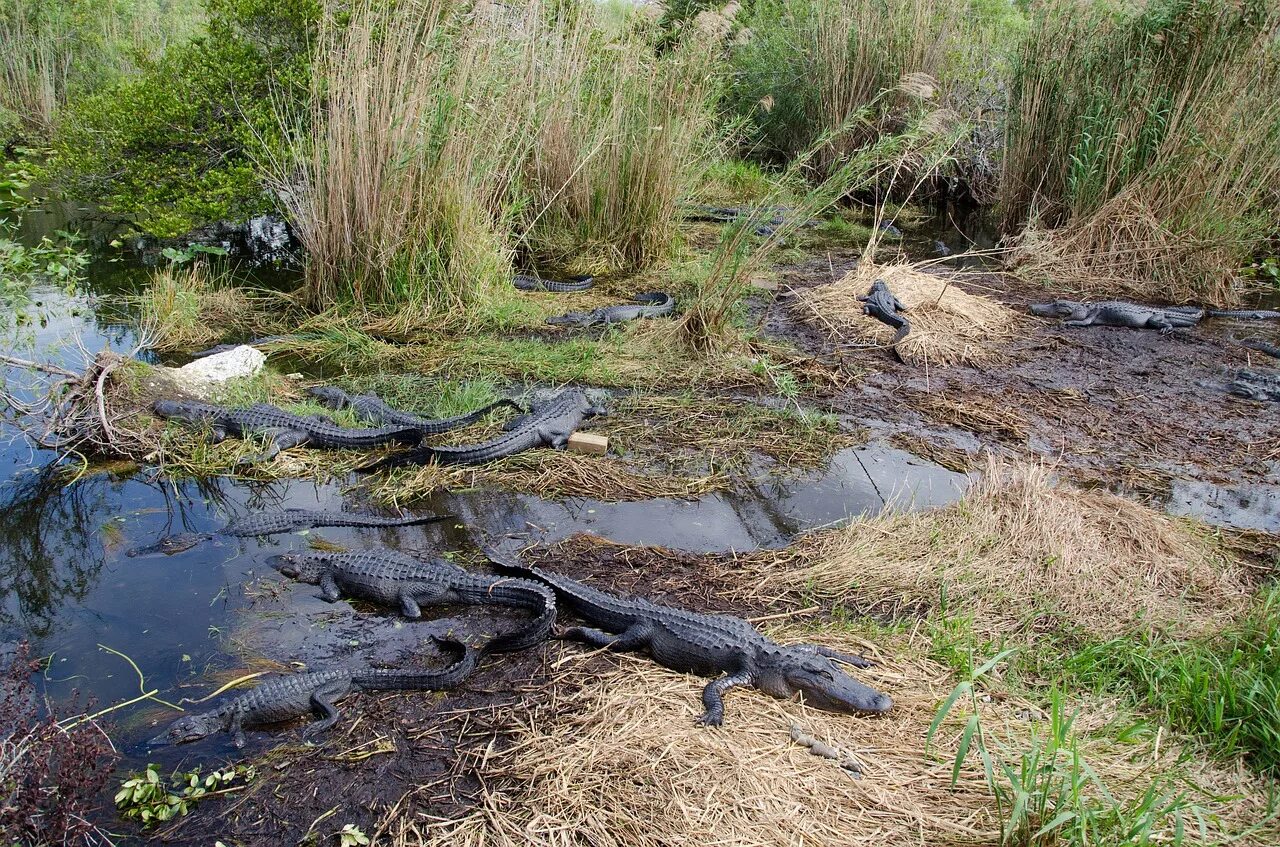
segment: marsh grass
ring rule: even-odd
[[[1232,279],[1252,251],[1280,225],[1274,197],[1280,183],[1280,57],[1275,37],[1280,21],[1276,8],[1214,0],[1160,0],[1130,13],[1050,4],[1038,13],[1014,66],[1000,202],[1004,232],[1015,233],[1026,227],[1017,261],[1027,276],[1086,291],[1101,291],[1160,300],[1228,302],[1239,296]]]
[[[263,321],[268,301],[277,300],[273,295],[244,287],[228,271],[217,269],[202,260],[185,265],[170,265],[154,272],[149,283],[138,298],[142,326],[154,349],[162,351],[190,351],[212,344],[230,333],[251,331]]]

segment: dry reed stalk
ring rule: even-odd
[[[980,632],[1007,636],[1046,617],[1058,620],[1063,628],[1102,638],[1145,628],[1196,631],[1241,609],[1249,596],[1244,578],[1234,559],[1188,526],[1151,508],[1104,491],[1079,490],[1054,481],[1049,470],[1040,466],[992,462],[959,503],[930,512],[892,514],[854,522],[846,528],[809,536],[807,562],[790,564],[769,574],[761,591],[780,586],[837,599],[853,591],[860,604],[929,607],[945,596],[949,609],[971,613]]]
[[[870,261],[865,261],[837,283],[801,292],[797,298],[806,319],[836,343],[890,344],[895,330],[864,314],[858,296],[865,295],[875,280],[881,279],[909,310],[904,316],[911,322],[911,333],[895,347],[904,361],[916,365],[943,365],[957,363],[980,363],[994,360],[999,354],[999,344],[1013,333],[1020,319],[1013,311],[984,296],[969,294],[957,286],[954,278],[925,271],[920,264],[879,265]]]

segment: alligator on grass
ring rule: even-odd
[[[342,512],[334,512],[299,509],[285,509],[275,512],[253,514],[229,523],[215,533],[185,533],[163,536],[154,543],[129,550],[126,554],[131,557],[154,554],[172,555],[189,549],[218,535],[234,537],[259,537],[317,527],[397,527],[423,524],[445,520],[450,516],[392,517]]]
[[[359,670],[333,669],[280,676],[229,700],[217,708],[203,713],[184,716],[175,722],[163,733],[149,741],[151,745],[187,743],[224,731],[230,734],[235,747],[240,748],[245,744],[245,728],[281,723],[312,713],[323,719],[304,728],[302,735],[307,737],[328,729],[341,717],[334,703],[356,690],[440,690],[455,687],[469,677],[485,652],[456,640],[432,637],[436,642],[456,648],[463,654],[455,663],[438,670],[412,671],[370,668]]]
[[[415,427],[423,436],[443,433],[477,422],[496,409],[507,407],[523,413],[524,409],[520,405],[509,399],[498,400],[464,415],[440,419],[430,419],[395,409],[373,394],[351,395],[336,386],[318,386],[306,389],[306,393],[328,408],[336,410],[352,408],[360,418],[377,425],[405,427]]]
[[[606,410],[592,403],[580,389],[566,389],[546,402],[532,404],[532,411],[508,422],[505,433],[482,443],[453,447],[421,447],[393,455],[359,470],[364,473],[383,469],[434,462],[440,464],[478,464],[517,454],[526,450],[544,446],[562,450],[570,436],[588,417],[606,415]]]
[[[216,443],[229,436],[242,437],[255,434],[269,436],[269,445],[263,454],[249,461],[268,461],[283,449],[298,446],[326,449],[365,449],[385,446],[393,443],[412,445],[421,442],[422,434],[418,428],[397,426],[365,429],[350,429],[339,426],[321,416],[302,417],[266,404],[256,404],[246,409],[233,409],[207,403],[166,400],[154,402],[153,411],[157,416],[193,426],[210,428],[210,440]]]
[[[863,304],[862,313],[874,318],[896,330],[891,344],[895,355],[901,362],[901,356],[895,347],[911,332],[910,322],[898,314],[909,310],[894,296],[882,279],[876,279],[866,295],[857,297]]]
[[[589,275],[570,276],[566,281],[543,278],[535,275],[517,274],[513,278],[513,286],[519,290],[558,293],[576,292],[588,290],[593,287],[593,277]]]
[[[410,620],[421,619],[423,605],[498,605],[522,609],[534,615],[533,621],[525,628],[492,638],[486,645],[486,652],[522,651],[547,639],[556,618],[555,595],[540,582],[519,578],[473,573],[441,559],[418,559],[393,550],[377,549],[344,553],[292,552],[272,556],[267,562],[286,577],[320,587],[322,599],[333,603],[346,596],[397,608]]]
[[[559,601],[596,628],[576,627],[567,629],[561,636],[620,651],[647,648],[656,662],[674,670],[718,677],[706,685],[702,698],[705,710],[697,723],[713,726],[722,725],[724,713],[723,695],[734,687],[749,686],[783,700],[802,695],[807,704],[828,711],[842,713],[882,713],[892,709],[892,698],[863,684],[840,668],[837,661],[856,667],[868,667],[872,664],[861,656],[846,655],[819,645],[780,645],[761,634],[746,621],[733,616],[703,614],[657,604],[641,598],[612,595],[560,575],[520,564],[491,553],[491,558],[503,568],[552,586]]]
[[[598,308],[588,312],[572,311],[545,319],[547,324],[586,327],[602,324],[606,326],[631,320],[664,316],[673,312],[676,303],[669,294],[662,292],[649,292],[632,297],[634,304],[617,305]]]

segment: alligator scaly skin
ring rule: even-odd
[[[1205,315],[1204,310],[1192,307],[1152,307],[1120,301],[1108,301],[1089,303],[1065,300],[1059,300],[1048,303],[1034,304],[1030,306],[1031,313],[1042,317],[1057,317],[1063,319],[1063,327],[1111,326],[1141,329],[1156,329],[1166,334],[1176,328],[1194,327]]]
[[[1252,320],[1263,320],[1280,319],[1280,311],[1266,310],[1222,310],[1208,309],[1207,314],[1211,317],[1219,317]]]
[[[546,323],[553,325],[569,325],[585,327],[601,324],[608,325],[643,318],[653,318],[671,314],[676,304],[669,294],[662,292],[650,292],[632,298],[636,305],[618,305],[599,308],[589,312],[571,311],[562,315],[547,318]]]
[[[578,292],[590,289],[593,285],[593,277],[588,275],[572,277],[568,281],[552,280],[532,275],[516,274],[513,278],[513,284],[517,289],[527,291],[539,291],[557,293]]]
[[[547,446],[557,449],[563,448],[571,435],[587,417],[606,414],[603,409],[592,404],[580,390],[568,389],[545,403],[534,406],[534,410],[509,422],[509,431],[486,442],[456,447],[423,447],[393,455],[359,471],[370,472],[385,468],[433,462],[440,464],[476,464],[491,461],[541,446]]]
[[[348,429],[318,417],[302,417],[266,404],[256,404],[246,409],[233,409],[205,403],[162,400],[154,403],[153,410],[160,417],[179,421],[194,426],[207,426],[211,428],[213,440],[220,441],[228,435],[243,437],[248,434],[265,434],[271,437],[271,446],[256,460],[265,462],[281,450],[296,446],[330,449],[359,449],[377,447],[395,443],[411,445],[421,441],[420,430],[410,427],[387,427],[372,429]]]
[[[563,604],[596,628],[570,628],[563,637],[579,639],[593,646],[622,650],[646,648],[658,664],[676,670],[717,677],[702,692],[705,711],[698,721],[705,725],[720,725],[723,720],[723,695],[733,687],[749,686],[785,700],[803,692],[809,704],[830,711],[849,713],[882,713],[893,707],[890,697],[865,686],[839,668],[834,659],[862,668],[872,664],[861,657],[847,655],[816,645],[783,646],[764,636],[744,620],[732,616],[703,614],[661,605],[644,599],[609,594],[560,575],[498,559],[501,566],[549,584]]]
[[[367,668],[359,671],[340,669],[293,674],[274,678],[208,712],[183,717],[170,726],[164,734],[153,739],[152,743],[182,743],[199,739],[219,731],[230,732],[235,747],[243,747],[245,742],[244,728],[278,723],[314,713],[324,718],[304,729],[303,735],[308,736],[327,729],[341,717],[334,704],[355,690],[441,690],[458,685],[473,672],[483,652],[457,641],[446,641],[460,649],[463,655],[457,662],[436,671],[409,671]]]
[[[543,584],[525,579],[472,573],[441,559],[422,560],[391,550],[380,549],[342,553],[288,553],[271,557],[270,564],[287,577],[320,586],[323,599],[334,602],[346,596],[400,609],[406,617],[415,620],[422,616],[421,606],[454,604],[510,606],[528,611],[535,616],[529,627],[491,639],[485,649],[490,652],[523,650],[546,640],[556,617],[555,596]]]
[[[1248,348],[1253,349],[1275,358],[1280,358],[1280,346],[1275,345],[1258,338],[1251,338],[1240,340],[1239,343]]]
[[[163,536],[152,544],[132,549],[127,552],[129,557],[159,553],[170,555],[182,552],[217,535],[237,537],[259,537],[317,527],[396,527],[422,524],[444,520],[449,516],[394,517],[298,509],[286,509],[274,512],[256,513],[229,523],[215,533],[186,533]]]
[[[1264,401],[1280,401],[1280,373],[1271,373],[1241,369],[1235,375],[1233,380],[1228,386],[1228,392],[1249,399]]]
[[[877,279],[873,283],[867,294],[857,298],[863,305],[862,313],[878,320],[897,330],[891,343],[895,347],[911,330],[910,322],[897,313],[908,311],[907,307],[893,295],[883,280]],[[898,355],[896,348],[893,352]]]
[[[352,408],[362,419],[385,426],[414,427],[424,435],[440,434],[481,420],[489,413],[499,408],[508,407],[523,412],[523,408],[512,400],[506,399],[499,400],[466,414],[442,419],[431,419],[394,409],[374,394],[350,395],[335,386],[320,386],[307,389],[307,393],[329,408],[334,409]]]

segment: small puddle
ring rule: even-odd
[[[1242,483],[1234,485],[1220,485],[1202,481],[1176,479],[1171,482],[1171,493],[1163,508],[1171,514],[1196,518],[1216,526],[1280,533],[1280,485],[1260,483]]]

